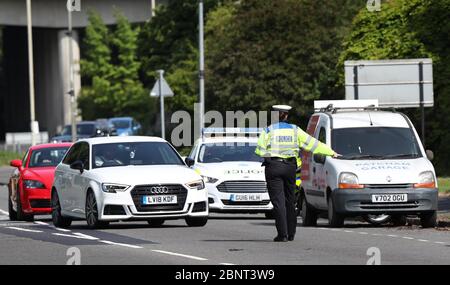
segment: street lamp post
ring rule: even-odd
[[[76,100],[74,84],[74,80],[75,74],[74,75],[73,42],[73,38],[72,17],[72,13],[73,9],[72,5],[67,5],[68,15],[68,26],[69,48],[69,86],[70,84],[68,93],[71,98],[70,102],[71,116],[71,132],[72,142],[75,142],[77,138],[76,121]]]
[[[204,29],[203,6],[203,0],[199,0],[199,91],[200,107],[199,114],[199,135],[204,127],[205,100],[204,96],[205,90],[204,91],[205,86],[204,79],[205,81],[204,74]]]
[[[39,128],[35,116],[35,100],[34,77],[33,47],[32,30],[32,25],[31,4],[31,0],[26,0],[27,19],[28,53],[29,75],[29,88],[30,110],[30,117],[31,139],[31,144],[34,145],[36,144],[36,132],[39,132]]]

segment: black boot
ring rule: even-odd
[[[277,236],[274,238],[274,242],[287,242],[288,240],[289,239],[285,236]]]

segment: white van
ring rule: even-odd
[[[336,100],[334,101],[316,101],[314,106],[316,111],[310,119],[307,129],[308,133],[331,147],[342,156],[338,158],[324,157],[303,152],[301,198],[301,212],[304,226],[315,226],[320,212],[328,212],[329,224],[334,227],[343,226],[345,217],[371,215],[389,215],[396,226],[406,224],[406,215],[419,215],[423,227],[435,227],[437,218],[438,185],[432,162],[432,152],[424,149],[417,133],[407,116],[394,110],[383,110],[378,107],[378,100]]]

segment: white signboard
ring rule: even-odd
[[[161,86],[161,92],[163,95],[163,97],[170,97],[174,96],[174,94],[170,87],[164,78],[165,77],[162,77]],[[155,84],[150,94],[151,97],[158,97],[160,96],[159,92],[159,85],[160,79],[158,79]]]
[[[432,59],[403,59],[401,60],[352,61],[345,61],[345,87],[347,100],[374,99],[378,99],[380,107],[413,108],[420,107],[422,102],[425,107],[433,107],[434,103],[433,88],[433,82]]]

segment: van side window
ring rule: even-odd
[[[321,127],[318,138],[319,141],[326,144],[327,143],[326,136],[326,131],[324,127]]]

